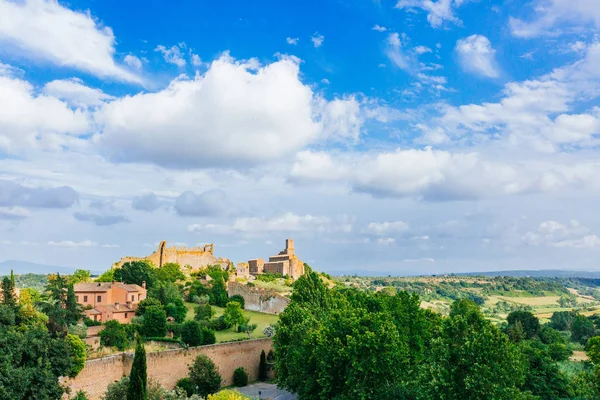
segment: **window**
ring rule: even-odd
[[[101,302],[101,296],[97,296],[97,302]]]
[[[76,296],[76,302],[79,302],[79,296]]]
[[[125,313],[125,319],[129,318],[128,317],[128,313]]]
[[[86,302],[88,301],[88,296],[83,296],[83,301]]]
[[[135,296],[133,295],[132,294],[131,299],[132,302],[135,301]]]
[[[140,294],[138,294],[138,302],[140,299]]]

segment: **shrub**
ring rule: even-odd
[[[205,304],[197,306],[195,312],[195,319],[198,321],[205,320],[209,320],[213,317],[214,313],[214,311],[210,304],[206,303]]]
[[[217,392],[219,390],[222,378],[213,362],[205,355],[199,355],[190,368],[189,376],[194,387],[198,387],[198,392],[202,397],[206,397],[210,394]]]
[[[190,346],[198,346],[203,343],[202,330],[200,324],[195,320],[185,322],[182,326],[181,333],[181,340],[185,343]]]
[[[69,372],[69,377],[73,377],[77,376],[80,371],[84,368],[87,355],[86,346],[82,339],[75,335],[71,334],[66,334],[65,340],[68,345],[71,358],[73,363]]]
[[[79,338],[84,339],[87,337],[87,326],[86,326],[82,324],[78,324],[76,325],[70,325],[68,328],[69,333],[78,336]]]
[[[234,301],[239,303],[242,309],[246,308],[245,307],[245,300],[243,296],[239,295],[234,295],[229,298],[229,301]]]
[[[86,317],[84,320],[84,325],[88,327],[93,326],[100,326],[102,323],[100,321],[96,321]]]
[[[176,386],[184,390],[188,397],[193,395],[194,394],[195,388],[195,387],[190,377],[185,377],[176,382]]]
[[[234,372],[233,381],[235,386],[240,387],[246,386],[248,383],[248,376],[246,372],[243,367],[240,367],[234,370]]]
[[[129,377],[124,376],[120,380],[109,385],[105,394],[102,399],[105,400],[125,400],[127,395],[127,389],[129,385]]]
[[[216,343],[216,340],[215,331],[207,327],[202,327],[202,336],[203,340],[202,345],[207,345]]]
[[[220,331],[225,330],[231,328],[232,325],[227,323],[224,317],[224,314],[219,317],[211,320],[211,327],[216,331]]]
[[[78,390],[73,400],[88,400],[87,393],[84,391],[80,390],[79,392]]]
[[[207,400],[251,400],[251,398],[246,396],[242,394],[237,391],[229,390],[225,390],[219,392],[215,394],[209,395]]]
[[[147,307],[143,317],[143,320],[140,332],[143,336],[152,337],[162,337],[166,336],[167,331],[166,314],[165,310],[159,306],[151,306]]]
[[[122,351],[129,347],[130,343],[125,327],[116,320],[111,320],[104,323],[105,327],[100,333],[100,338],[102,346],[113,346]]]

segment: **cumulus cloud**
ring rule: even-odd
[[[23,80],[0,76],[0,150],[10,154],[17,154],[25,149],[29,150],[37,148],[57,149],[69,141],[71,137],[83,134],[88,130],[89,124],[88,114],[81,110],[73,110],[64,102],[55,97],[43,94],[36,94],[32,85]]]
[[[153,193],[149,193],[144,195],[133,198],[132,203],[132,208],[136,210],[151,212],[154,211],[162,206],[162,203],[157,196]]]
[[[113,58],[115,51],[115,38],[111,29],[100,25],[89,13],[76,12],[64,7],[57,0],[26,0],[20,1],[0,1],[0,43],[4,43],[4,49],[22,56],[48,61],[60,66],[70,67],[85,71],[103,78],[112,78],[123,81],[141,83],[141,79],[115,62]]]
[[[321,47],[324,41],[325,37],[317,32],[311,37],[311,41],[312,41],[315,48],[317,48]]]
[[[66,186],[51,188],[43,188],[39,187],[35,188],[24,186],[12,181],[6,180],[0,180],[0,206],[17,207],[52,208],[69,208],[78,201],[78,193],[70,187]]]
[[[176,198],[174,208],[177,213],[182,216],[211,216],[219,214],[223,211],[226,198],[225,193],[219,190],[211,190],[200,194],[196,194],[191,191],[184,192]]]
[[[93,213],[76,212],[73,215],[76,220],[84,222],[90,222],[98,226],[108,226],[117,224],[131,222],[126,216],[120,215],[108,215]]]
[[[376,242],[377,244],[382,245],[391,245],[395,243],[395,238],[378,238]]]
[[[299,64],[288,56],[262,67],[255,59],[245,62],[232,60],[228,55],[224,55],[211,64],[207,72],[192,79],[176,79],[164,90],[154,93],[143,93],[118,99],[103,107],[95,116],[102,132],[93,138],[105,155],[116,161],[129,162],[152,162],[165,166],[178,168],[215,166],[226,167],[257,164],[283,158],[311,143],[328,140],[333,141],[355,140],[359,132],[361,121],[356,114],[359,110],[357,101],[352,97],[327,101],[313,93],[312,89],[299,80]]]
[[[30,212],[26,209],[22,207],[0,207],[0,220],[11,220],[15,221],[24,219],[30,216]]]
[[[175,45],[169,48],[168,48],[163,45],[158,45],[155,49],[156,52],[160,52],[167,63],[170,63],[178,66],[179,67],[185,67],[186,63],[184,56],[181,50],[180,45]]]
[[[472,35],[466,38],[458,40],[455,49],[462,67],[465,71],[474,73],[483,76],[491,78],[497,78],[499,74],[495,59],[495,51],[492,47],[491,42],[485,36],[479,35]]]
[[[522,19],[511,17],[509,23],[512,34],[517,37],[524,38],[532,38],[547,35],[559,35],[563,33],[571,32],[573,27],[584,25],[590,25],[600,29],[600,9],[597,2],[593,0],[534,0],[533,5],[534,17],[528,21]]]
[[[467,1],[463,0],[439,0],[435,1],[431,0],[399,0],[395,7],[401,9],[415,10],[419,9],[427,13],[427,20],[433,28],[440,28],[447,21],[461,26],[462,22],[455,14],[455,9]]]
[[[50,246],[60,247],[77,248],[94,247],[98,246],[98,244],[89,240],[86,240],[78,242],[67,240],[63,241],[49,241],[48,244]]]
[[[203,65],[203,63],[199,55],[195,54],[191,54],[191,56],[190,60],[193,66],[195,67],[199,67]]]
[[[124,61],[125,63],[136,70],[141,70],[142,68],[142,63],[141,59],[136,56],[130,54],[125,56]]]
[[[585,226],[576,220],[572,220],[567,224],[563,224],[552,220],[541,222],[536,231],[530,231],[523,235],[522,240],[524,244],[536,246],[564,247],[579,248],[589,248],[600,247],[600,237],[593,233]]]
[[[384,32],[388,30],[386,27],[378,25],[377,23],[372,29],[379,32]]]
[[[366,230],[367,232],[378,236],[382,236],[400,232],[407,230],[409,226],[406,222],[400,221],[387,221],[383,222],[373,222],[369,223]]]
[[[21,76],[25,73],[22,69],[0,62],[0,76],[13,77]]]
[[[68,104],[77,107],[99,106],[104,104],[106,102],[115,99],[115,97],[106,94],[99,89],[90,88],[83,83],[83,81],[77,78],[72,78],[70,79],[56,80],[46,83],[43,89],[44,93],[64,101]]]
[[[316,232],[328,229],[331,222],[330,218],[321,216],[314,216],[309,214],[303,215],[299,215],[289,212],[282,215],[269,218],[247,217],[237,219],[231,228],[235,231],[251,233],[257,232],[259,233],[282,232],[293,232],[312,231]]]
[[[295,38],[287,37],[286,40],[287,43],[291,45],[297,45],[297,44],[299,40],[299,38]]]

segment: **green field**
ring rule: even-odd
[[[252,335],[253,338],[261,338],[266,336],[262,332],[268,325],[272,325],[276,323],[278,319],[278,315],[274,315],[245,310],[244,311],[244,316],[250,319],[250,324],[258,324],[257,328]],[[247,333],[238,333],[232,328],[227,330],[215,332],[216,336],[217,342],[224,342],[239,339],[247,338]],[[184,303],[188,309],[186,320],[190,320],[194,318],[195,303]],[[213,306],[212,307],[215,312],[215,318],[221,316],[224,312],[224,308]]]

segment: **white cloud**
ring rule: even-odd
[[[395,243],[395,239],[393,238],[378,238],[376,242],[380,245],[391,245]]]
[[[325,37],[317,32],[311,37],[311,41],[312,41],[315,48],[318,48],[323,44]]]
[[[217,166],[226,167],[262,163],[285,157],[311,143],[327,140],[336,141],[356,140],[362,122],[358,114],[360,106],[354,97],[326,101],[313,93],[311,87],[300,82],[298,62],[286,57],[265,66],[258,65],[258,61],[238,62],[225,55],[212,63],[207,72],[192,79],[176,79],[163,91],[148,94],[143,93],[118,99],[105,106],[95,115],[102,131],[93,139],[109,157],[115,160],[132,162],[145,161],[173,167],[194,166]]]
[[[404,259],[403,262],[410,263],[434,263],[435,261],[435,259],[431,258],[422,258],[418,259]]]
[[[260,218],[254,217],[240,218],[235,221],[232,228],[235,231],[251,233],[256,232],[284,232],[323,231],[329,228],[331,220],[327,217],[308,215],[299,215],[289,212],[282,215],[270,218]]]
[[[195,54],[192,54],[191,57],[191,62],[193,66],[198,67],[202,66],[203,64],[203,63],[199,55]]]
[[[419,54],[419,55],[427,53],[431,53],[432,51],[429,47],[423,46],[417,46],[412,49],[416,52],[415,53]]]
[[[530,231],[523,235],[522,240],[524,244],[536,246],[564,247],[579,248],[589,248],[600,247],[600,237],[590,232],[589,228],[585,227],[578,220],[572,220],[566,225],[552,220],[541,222],[536,231]]]
[[[378,25],[377,23],[372,29],[379,32],[384,32],[388,30],[386,27]]]
[[[26,218],[30,216],[30,212],[26,209],[22,207],[0,207],[0,220],[21,220]]]
[[[388,57],[394,64],[397,67],[404,70],[410,70],[412,67],[412,62],[408,56],[403,52],[402,45],[399,34],[395,32],[388,34],[386,54]]]
[[[295,38],[287,37],[286,40],[288,44],[292,45],[296,45],[298,44],[299,38]],[[316,47],[318,47],[317,45]]]
[[[79,79],[75,78],[70,79],[56,80],[46,83],[43,89],[44,93],[64,101],[73,106],[78,107],[100,106],[106,102],[115,99],[115,97],[105,94],[101,90],[88,87]]]
[[[0,2],[0,43],[4,43],[3,48],[8,51],[32,58],[51,62],[60,66],[70,67],[85,71],[103,78],[112,78],[123,81],[141,83],[141,79],[137,76],[116,64],[113,58],[115,51],[115,38],[110,28],[100,26],[89,13],[75,12],[64,7],[54,0],[27,0],[16,2],[4,0]]]
[[[330,84],[330,81],[327,79],[325,78],[321,80],[321,83],[328,85]]]
[[[386,221],[384,222],[372,222],[368,224],[367,228],[367,232],[374,234],[378,236],[383,236],[388,235],[391,233],[395,233],[405,231],[410,227],[406,222],[400,221],[392,221],[390,222]]]
[[[186,64],[184,57],[179,45],[175,45],[170,48],[168,48],[163,45],[158,45],[154,51],[161,53],[166,62],[176,65],[179,67],[184,67]]]
[[[16,77],[21,76],[25,73],[22,69],[0,62],[0,76],[11,77]]]
[[[64,241],[59,241],[57,242],[53,241],[49,241],[48,244],[50,246],[62,247],[73,248],[79,248],[94,247],[98,246],[98,244],[90,240],[86,240],[79,242],[72,241],[68,240]]]
[[[126,55],[124,59],[124,62],[128,65],[136,70],[141,70],[142,68],[142,63],[141,59],[136,56],[132,55]]]
[[[492,47],[489,39],[481,35],[472,35],[466,38],[458,40],[455,49],[459,58],[462,68],[466,71],[490,78],[497,78],[499,74],[495,59],[495,51]]]
[[[16,154],[24,150],[32,150],[38,148],[57,149],[71,141],[69,135],[76,135],[85,133],[88,129],[88,115],[83,111],[70,109],[67,104],[52,96],[44,95],[36,95],[33,86],[26,81],[4,77],[0,77],[0,150],[10,154]]]
[[[427,20],[433,28],[440,28],[444,23],[446,21],[452,22],[458,25],[462,24],[461,20],[457,18],[454,14],[455,9],[464,3],[466,1],[460,0],[399,0],[395,7],[399,9],[410,9],[408,10],[420,9],[427,13]]]
[[[512,34],[517,37],[526,38],[532,38],[547,35],[557,35],[572,32],[574,27],[580,27],[588,25],[594,26],[600,29],[600,9],[596,0],[536,0],[532,3],[535,16],[531,21],[526,21],[518,18],[510,17],[509,24]]]

